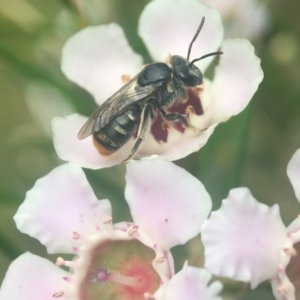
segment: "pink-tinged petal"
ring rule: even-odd
[[[78,132],[85,122],[86,122],[87,118],[77,114],[73,114],[66,117],[57,117],[53,118],[51,123],[53,134],[54,147],[60,159],[74,163],[82,167],[93,169],[97,169],[110,166],[115,165],[123,161],[128,155],[132,146],[132,142],[127,143],[121,150],[109,156],[101,156],[93,144],[92,136],[86,138],[80,141],[77,137]]]
[[[47,260],[27,252],[18,257],[15,261],[12,262],[7,272],[4,280],[1,286],[0,295],[0,300],[12,300],[16,299],[29,300],[53,300],[53,294],[59,291],[63,291],[66,285],[66,281],[62,278],[68,276],[68,273]]]
[[[241,39],[229,39],[224,41],[221,47],[224,54],[220,56],[219,64],[216,68],[215,75],[211,88],[211,100],[213,104],[213,114],[212,118],[217,122],[225,121],[232,116],[238,114],[246,107],[256,91],[263,78],[263,72],[260,66],[260,60],[254,53],[254,48],[249,41]]]
[[[235,0],[228,0],[224,1],[216,0],[205,0],[205,2],[213,7],[219,11],[223,20],[225,29],[225,35],[232,38],[236,38],[243,37],[251,40],[259,38],[266,32],[270,25],[270,14],[268,10],[265,2],[254,0],[245,1]]]
[[[209,282],[211,279],[211,274],[207,270],[199,268],[189,266],[185,264],[182,270],[175,275],[169,282],[166,289],[165,296],[165,300],[183,300],[181,299],[190,300],[200,299],[203,300],[221,300],[221,298],[217,296],[222,289],[222,284],[217,281],[214,282],[208,286]]]
[[[72,164],[64,164],[54,169],[48,174],[37,181],[32,189],[27,192],[25,200],[19,208],[14,218],[17,226],[20,231],[38,239],[41,243],[47,247],[48,253],[72,253],[71,247],[77,245],[72,237],[73,232],[80,234],[88,234],[94,231],[96,225],[102,226],[101,218],[105,215],[111,215],[111,206],[108,200],[98,201],[81,168]]]
[[[158,61],[165,61],[168,55],[180,55],[187,58],[188,47],[201,21],[202,17],[205,17],[205,23],[197,39],[194,43],[191,54],[190,59],[194,59],[209,53],[217,51],[221,44],[223,37],[223,28],[220,16],[218,12],[203,2],[196,0],[156,0],[150,2],[145,8],[140,16],[138,32],[145,43],[152,57]],[[203,72],[214,57],[211,57],[200,61],[196,64]]]
[[[287,174],[292,185],[297,199],[300,201],[300,149],[298,149],[294,154],[288,164],[287,169]]]
[[[158,155],[172,161],[180,159],[187,156],[193,152],[196,152],[206,144],[209,138],[213,132],[215,125],[202,132],[196,132],[191,129],[186,129],[184,133],[180,132],[173,128],[168,129],[168,139],[167,143],[162,142],[158,143],[150,134],[146,139],[141,145],[140,149],[138,150],[137,157],[145,157],[153,155],[153,154]],[[199,128],[205,128],[205,119],[204,121],[199,117],[194,117],[192,123]]]
[[[276,273],[281,251],[284,246],[286,238],[285,227],[280,217],[278,205],[275,205],[271,208],[255,200],[247,188],[238,188],[230,191],[228,198],[224,200],[220,209],[212,213],[210,217],[202,227],[202,240],[205,250],[205,267],[214,274],[220,276],[225,276],[233,279],[250,282],[253,289],[264,280],[273,278]]]
[[[200,227],[209,214],[212,205],[210,197],[201,182],[183,169],[170,162],[159,158],[155,159],[129,162],[127,165],[125,197],[129,205],[134,222],[141,228],[147,231],[160,246],[166,250],[178,244],[183,244],[200,232]]]
[[[62,70],[68,78],[87,90],[93,95],[98,104],[102,103],[124,84],[122,80],[123,75],[135,76],[142,69],[142,60],[141,56],[133,52],[128,43],[121,27],[116,24],[105,25],[90,27],[84,29],[73,36],[68,40],[63,49],[62,62]]]

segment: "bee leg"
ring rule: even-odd
[[[198,132],[200,131],[201,132],[207,130],[207,128],[203,129],[201,129],[197,128],[191,124],[187,116],[179,113],[166,113],[164,110],[160,109],[160,111],[162,115],[165,120],[174,122],[175,121],[180,121],[183,125],[185,127],[190,128]]]
[[[138,130],[137,138],[131,150],[129,156],[122,162],[124,163],[128,162],[134,155],[138,149],[141,143],[145,138],[149,132],[151,127],[152,121],[155,115],[155,110],[152,105],[146,105],[143,109],[141,115],[140,124]]]

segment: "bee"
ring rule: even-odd
[[[160,62],[149,64],[139,73],[129,81],[102,104],[90,117],[80,130],[78,134],[79,141],[93,134],[93,143],[100,154],[106,156],[115,152],[121,148],[133,135],[138,134],[128,157],[123,161],[126,162],[134,156],[142,142],[150,131],[151,126],[155,119],[159,112],[164,120],[170,122],[179,121],[184,127],[202,131],[196,128],[191,124],[187,115],[176,113],[167,113],[165,109],[179,102],[184,102],[188,100],[188,94],[186,88],[200,85],[203,81],[203,76],[199,68],[194,65],[195,62],[210,56],[223,54],[223,52],[213,52],[200,57],[189,62],[190,55],[193,43],[197,38],[204,24],[205,17],[203,17],[197,30],[188,48],[187,58],[176,55],[170,57],[170,66],[166,63]]]

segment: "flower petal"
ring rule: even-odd
[[[298,149],[294,154],[288,164],[287,169],[287,174],[293,187],[296,197],[300,202],[300,149]]]
[[[215,71],[215,76],[211,88],[211,100],[213,103],[213,119],[217,122],[225,121],[230,117],[239,113],[246,107],[256,91],[263,78],[263,73],[260,64],[260,60],[254,53],[254,49],[249,41],[241,39],[227,39],[222,44],[221,48],[224,53],[220,58],[220,62]]]
[[[87,90],[93,95],[98,104],[102,103],[123,85],[122,76],[127,75],[134,76],[141,71],[142,65],[142,60],[141,56],[133,52],[128,43],[121,27],[116,24],[105,25],[90,27],[84,29],[73,36],[68,40],[63,49],[62,64],[62,70],[68,78]]]
[[[66,283],[62,277],[68,276],[68,273],[47,260],[27,252],[18,257],[15,261],[12,262],[7,272],[4,280],[1,286],[0,295],[0,300],[16,299],[29,300],[53,300],[53,294],[60,290],[64,290]]]
[[[134,222],[141,228],[149,232],[159,245],[166,250],[178,244],[183,244],[200,232],[200,227],[209,214],[212,205],[210,197],[201,182],[187,172],[183,169],[168,161],[159,158],[155,159],[140,161],[133,161],[127,164],[125,197],[129,205]]]
[[[84,140],[80,140],[77,138],[77,134],[87,119],[87,118],[77,114],[75,114],[65,117],[57,117],[53,118],[51,123],[53,134],[54,146],[58,156],[63,160],[71,162],[86,168],[97,169],[114,165],[123,161],[129,154],[132,144],[130,142],[123,146],[121,150],[109,156],[101,156],[93,144],[92,136],[88,137]]]
[[[288,235],[291,235],[292,234],[300,231],[300,218],[298,217],[293,221],[292,221],[287,228],[287,230],[286,230]]]
[[[32,189],[27,192],[25,200],[19,208],[14,218],[17,226],[20,231],[38,239],[41,243],[47,247],[48,253],[72,253],[71,247],[76,245],[76,241],[72,237],[72,233],[87,234],[94,231],[96,225],[102,226],[101,218],[105,215],[111,215],[111,207],[108,200],[98,201],[94,194],[92,189],[89,184],[82,169],[75,165],[71,164],[65,164],[54,169],[48,174],[37,181]]]
[[[150,2],[143,11],[140,17],[138,31],[153,58],[158,61],[165,61],[169,54],[176,55],[187,56],[188,48],[195,33],[200,23],[202,17],[205,17],[205,23],[196,41],[194,42],[190,58],[194,59],[211,52],[217,51],[223,38],[223,28],[220,16],[218,12],[203,2],[195,0],[156,0]],[[211,57],[195,63],[203,72],[214,58]]]
[[[208,286],[207,286],[211,278],[211,274],[207,270],[199,268],[189,266],[185,264],[182,270],[175,275],[169,282],[167,286],[166,291],[165,300],[179,300],[183,299],[188,300],[193,300],[197,299],[206,300],[221,300],[221,298],[217,296],[222,289],[222,285],[220,282],[216,281]]]
[[[202,132],[196,132],[191,129],[186,129],[184,133],[182,133],[173,128],[168,129],[168,139],[167,143],[162,142],[158,143],[153,137],[153,135],[149,135],[141,145],[140,149],[138,151],[137,156],[141,158],[153,155],[153,154],[158,155],[172,161],[180,159],[187,156],[193,152],[196,152],[206,144],[209,138],[213,132],[215,125]],[[193,117],[191,118],[193,126],[194,124],[198,128],[206,128],[201,126],[205,123],[206,120],[201,120],[200,117]]]
[[[285,227],[280,217],[278,205],[275,205],[271,208],[255,200],[247,188],[238,188],[230,191],[228,198],[224,200],[220,209],[212,213],[210,217],[204,224],[202,228],[202,240],[205,250],[205,267],[214,274],[220,276],[224,276],[243,281],[250,282],[253,289],[262,281],[273,278],[276,273],[280,255],[280,251],[284,246],[286,238]]]
[[[243,37],[251,40],[260,38],[269,28],[271,23],[270,12],[268,11],[266,3],[260,1],[254,0],[247,1],[231,0],[224,1],[216,0],[205,0],[205,2],[213,7],[219,11],[222,17],[225,27],[225,35],[232,38],[236,38]]]

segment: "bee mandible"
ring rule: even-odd
[[[201,60],[210,56],[224,54],[220,51],[210,53],[195,59],[189,62],[190,53],[194,42],[198,36],[204,24],[205,18],[204,16],[189,46],[186,59],[178,55],[174,55],[170,57],[170,66],[166,63],[160,62],[149,64],[139,73],[129,81],[102,104],[90,117],[80,130],[77,136],[80,140],[92,135],[94,144],[99,153],[104,156],[112,154],[118,150],[137,132],[137,136],[129,155],[124,161],[125,162],[131,159],[137,151],[140,145],[150,131],[152,123],[156,119],[157,113],[161,114],[162,118],[169,122],[179,121],[184,127],[202,131],[196,128],[191,124],[187,115],[176,113],[169,113],[164,110],[178,102],[184,102],[188,100],[188,94],[186,88],[200,85],[203,81],[203,76],[199,68],[194,65],[195,62]]]

